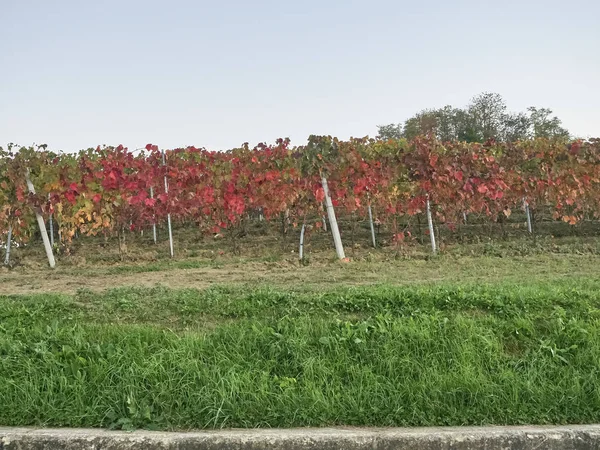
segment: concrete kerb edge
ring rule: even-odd
[[[600,425],[575,425],[571,426],[474,427],[430,428],[323,428],[289,429],[231,430],[187,432],[158,432],[144,431],[126,432],[95,429],[66,429],[0,428],[0,450],[56,449],[75,450],[102,449],[127,450],[146,449],[150,450],[177,449],[219,450],[224,449],[246,450],[267,449],[302,450],[325,449],[434,450],[600,450]]]

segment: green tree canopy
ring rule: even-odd
[[[559,138],[569,138],[569,132],[562,125],[561,121],[550,109],[531,107],[525,112],[509,112],[506,104],[501,95],[496,93],[484,92],[472,98],[469,104],[464,108],[456,108],[450,105],[437,109],[429,109],[423,110],[401,123],[395,123],[378,126],[378,138],[383,140],[403,138],[411,139],[419,135],[425,135],[433,133],[442,141],[452,141],[483,142],[489,139],[511,142],[534,137]]]

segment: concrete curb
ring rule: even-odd
[[[139,449],[158,450],[168,449],[189,450],[238,450],[279,449],[292,450],[335,449],[354,450],[359,449],[400,450],[600,450],[600,425],[576,425],[572,426],[558,426],[422,428],[344,428],[233,430],[193,432],[154,432],[146,431],[124,432],[93,429],[54,429],[0,428],[0,450],[56,450],[60,449],[71,450],[135,450]]]

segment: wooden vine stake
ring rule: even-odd
[[[34,210],[40,231],[45,249],[47,256],[50,268],[55,268],[55,264],[56,265],[53,253],[45,223],[39,207],[36,207]],[[30,178],[29,169],[27,169],[25,176],[28,189],[31,194],[35,195],[35,188]]]
[[[4,265],[7,266],[9,265],[10,261],[11,244],[12,238],[12,224],[9,224],[7,239],[6,246],[6,252],[5,254]]]
[[[173,240],[172,231],[171,215],[169,211],[167,216],[168,220],[168,231],[169,235],[170,253],[171,258],[175,257],[174,256]],[[165,174],[164,180],[165,190],[165,194],[168,194],[168,184],[167,175]],[[162,149],[162,160],[163,166],[166,166],[165,152]]]
[[[437,254],[437,249],[434,230],[433,224],[430,203],[429,196],[427,193],[426,206],[426,210],[428,225],[430,236],[432,250],[433,254]]]
[[[334,209],[328,186],[326,178],[322,175],[321,179],[323,190],[325,195],[325,199],[329,222],[331,230],[338,259],[342,260],[345,259],[345,255]]]

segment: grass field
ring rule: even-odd
[[[167,429],[325,425],[443,425],[595,422],[600,414],[600,281],[587,278],[517,284],[512,283],[350,287],[325,291],[214,287],[205,290],[156,288],[123,288],[97,293],[85,289],[74,295],[5,296],[0,299],[0,400],[0,424],[9,425],[96,426],[126,428],[141,427]]]
[[[51,272],[38,262],[39,248],[18,249],[17,266],[0,274],[0,425],[28,425],[170,429],[347,425],[434,425],[584,423],[597,422],[600,411],[600,241],[597,237],[567,235],[466,242],[447,246],[439,256],[430,257],[425,246],[374,250],[359,246],[349,250],[353,260],[345,264],[334,260],[332,250],[315,238],[308,265],[299,265],[291,244],[267,252],[261,244],[244,244],[242,255],[230,255],[225,243],[214,240],[194,244],[188,233],[180,236],[179,256],[173,260],[166,259],[164,242],[152,251],[132,241],[126,260],[96,240],[82,240],[71,257],[60,257],[58,268]]]

